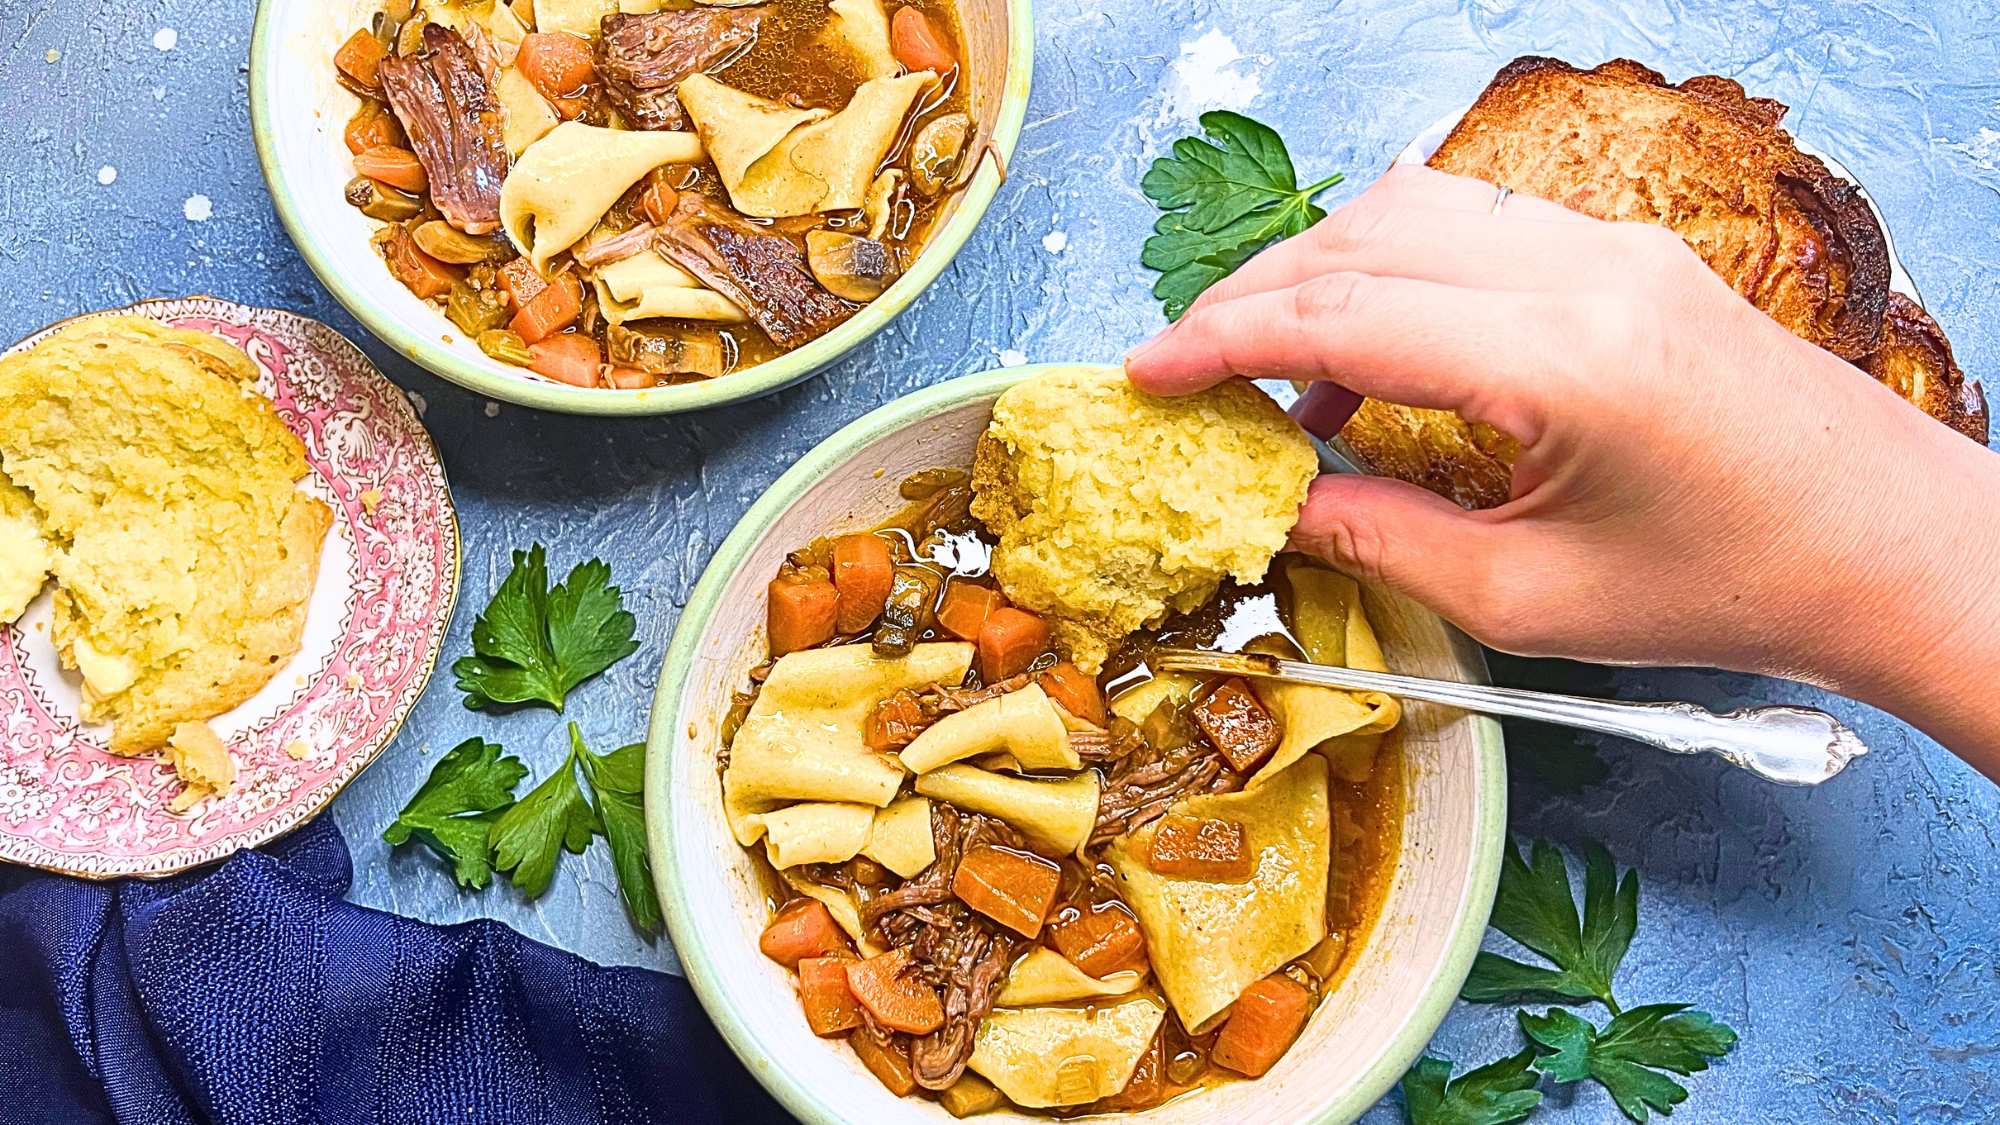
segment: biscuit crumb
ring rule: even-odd
[[[372,488],[360,493],[358,499],[367,513],[374,514],[382,501],[383,496],[380,490]]]
[[[208,724],[203,722],[183,722],[176,726],[167,743],[167,758],[186,787],[169,802],[169,811],[178,814],[185,812],[209,797],[227,793],[236,779],[236,766],[223,741]]]
[[[311,747],[304,741],[295,739],[287,744],[284,748],[285,753],[294,760],[303,760],[310,756],[312,752]]]

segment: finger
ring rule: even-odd
[[[1544,200],[1514,195],[1494,214],[1497,190],[1494,184],[1417,167],[1397,166],[1366,191],[1305,232],[1264,251],[1201,295],[1193,307],[1293,285],[1319,273],[1352,270],[1501,289],[1574,288],[1591,282],[1576,276],[1574,257],[1601,260],[1605,224]]]
[[[1357,476],[1322,476],[1313,483],[1291,541],[1294,547],[1324,559],[1358,579],[1383,585],[1418,601],[1457,623],[1475,625],[1506,532],[1490,519],[1468,511],[1416,485],[1388,478]]]
[[[1407,279],[1343,273],[1320,276],[1289,289],[1256,294],[1190,312],[1172,332],[1141,347],[1127,359],[1128,374],[1140,389],[1159,395],[1186,394],[1215,384],[1232,375],[1336,382],[1356,393],[1413,406],[1447,409],[1493,425],[1531,445],[1541,432],[1541,409],[1550,375],[1565,369],[1557,346],[1570,335],[1559,318],[1578,300],[1547,295],[1481,291]]]

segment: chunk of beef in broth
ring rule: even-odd
[[[925,1089],[942,1090],[952,1085],[963,1073],[973,1050],[975,1033],[994,1002],[1022,943],[956,902],[902,910],[884,920],[882,928],[891,944],[909,951],[928,981],[940,990],[946,1021],[934,1032],[913,1038],[909,1057],[917,1084]]]
[[[1097,820],[1089,844],[1094,847],[1138,828],[1164,815],[1173,804],[1195,794],[1230,792],[1241,788],[1247,779],[1227,768],[1227,763],[1214,748],[1203,742],[1196,742],[1164,752],[1150,747],[1122,758],[1106,775],[1102,789]]]
[[[683,192],[655,242],[660,254],[743,309],[778,347],[789,350],[814,340],[852,316],[860,307],[825,290],[811,275],[804,252],[792,240],[748,222],[696,193]]]
[[[383,92],[426,172],[432,202],[451,225],[470,234],[488,234],[499,227],[501,190],[511,163],[503,138],[503,111],[475,52],[456,30],[432,23],[423,29],[421,49],[412,57],[391,57],[380,64],[379,77]]]
[[[685,118],[675,90],[680,82],[753,43],[762,18],[763,7],[735,8],[699,8],[638,14],[614,14],[603,17],[594,53],[595,68],[610,99],[635,128],[646,130],[682,129]]]

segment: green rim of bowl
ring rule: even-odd
[[[306,0],[261,0],[254,25],[249,68],[249,95],[253,135],[263,176],[282,224],[315,275],[349,313],[406,359],[457,385],[498,400],[557,413],[610,416],[646,416],[697,411],[770,395],[822,372],[883,329],[945,271],[980,222],[1003,181],[1024,122],[1032,80],[1035,35],[1031,0],[1006,0],[1009,19],[1008,67],[988,158],[982,160],[951,219],[933,235],[910,270],[889,290],[833,331],[803,347],[746,370],[702,383],[635,391],[573,387],[515,374],[492,361],[475,361],[404,325],[376,304],[370,295],[343,284],[320,235],[308,225],[300,191],[324,190],[324,185],[295,185],[275,157],[278,128],[271,93],[281,81],[273,13],[280,5]]]
[[[651,713],[645,769],[645,815],[650,860],[670,939],[686,976],[714,1024],[754,1075],[795,1116],[814,1125],[847,1125],[796,1079],[738,1015],[714,959],[695,937],[694,919],[697,908],[672,875],[679,867],[667,810],[674,784],[716,784],[713,772],[677,780],[673,747],[684,722],[678,705],[689,670],[728,581],[741,568],[759,538],[819,480],[882,437],[918,424],[966,401],[998,393],[1022,379],[1065,365],[1041,364],[968,375],[925,388],[875,410],[827,438],[779,478],[756,501],[717,550],[682,611],[666,654]],[[1473,862],[1465,894],[1459,902],[1445,961],[1380,1058],[1316,1120],[1322,1123],[1350,1122],[1372,1107],[1399,1081],[1436,1032],[1468,974],[1486,927],[1497,886],[1506,822],[1505,754],[1501,725],[1489,718],[1474,718],[1481,774]]]

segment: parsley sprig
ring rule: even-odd
[[[1451,1079],[1451,1062],[1426,1056],[1406,1074],[1401,1086],[1407,1120],[1414,1125],[1505,1125],[1525,1119],[1540,1102],[1539,1080],[1545,1077],[1561,1084],[1589,1080],[1602,1084],[1627,1118],[1644,1124],[1652,1111],[1668,1116],[1689,1092],[1669,1075],[1685,1076],[1704,1070],[1737,1043],[1735,1031],[1683,1003],[1622,1008],[1612,983],[1637,930],[1639,885],[1636,870],[1619,876],[1610,854],[1597,844],[1584,848],[1584,902],[1579,913],[1564,858],[1552,844],[1537,841],[1525,859],[1511,844],[1506,848],[1491,925],[1550,964],[1537,965],[1482,951],[1460,995],[1470,1002],[1501,1002],[1537,997],[1604,1004],[1612,1018],[1601,1028],[1563,1006],[1538,1014],[1523,1010],[1516,1015],[1529,1044],[1522,1052]]]
[[[1153,289],[1169,319],[1178,319],[1204,290],[1234,271],[1270,243],[1299,234],[1326,216],[1312,199],[1345,178],[1338,173],[1302,188],[1283,139],[1271,127],[1232,111],[1210,111],[1198,119],[1207,137],[1186,136],[1172,145],[1172,155],[1156,160],[1141,181],[1142,190],[1164,213],[1142,249],[1141,264],[1163,273]]]
[[[568,724],[569,750],[561,766],[517,801],[513,790],[529,771],[517,758],[504,755],[499,746],[473,738],[443,756],[426,782],[383,835],[393,847],[417,837],[454,865],[454,876],[462,888],[484,888],[495,869],[505,873],[519,892],[532,899],[547,891],[562,853],[583,854],[594,837],[603,836],[609,847],[622,899],[635,928],[647,935],[659,933],[664,923],[652,882],[643,818],[643,744],[629,745],[600,756],[587,746],[576,723]]]
[[[543,545],[536,543],[530,550],[513,552],[513,567],[472,629],[473,652],[452,665],[468,709],[543,703],[561,712],[569,691],[637,650],[635,616],[624,609],[622,590],[610,584],[611,568],[596,558],[577,565],[563,582],[551,588]]]

